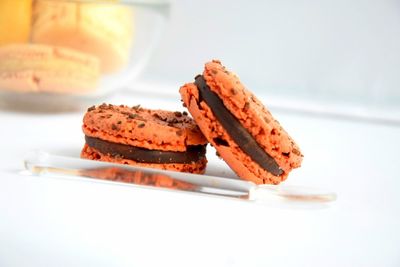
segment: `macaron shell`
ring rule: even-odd
[[[84,117],[83,122],[83,131],[85,135],[116,143],[125,144],[149,149],[167,151],[186,151],[186,147],[190,145],[203,145],[208,143],[207,141],[194,122],[192,118],[183,115],[179,112],[172,112],[160,110],[149,110],[138,107],[132,108],[125,106],[114,106],[104,104],[87,112]]]
[[[192,82],[181,87],[180,91],[183,101],[204,135],[224,160],[237,175],[242,178],[253,182],[257,184],[277,184],[286,179],[288,174],[287,172],[278,177],[273,175],[262,168],[240,149],[240,148],[232,139],[215,117],[211,110],[205,102],[199,102],[197,87]],[[229,144],[227,146],[218,142],[219,138],[224,140]]]
[[[33,43],[39,43],[62,46],[72,48],[90,54],[99,58],[101,63],[101,71],[104,73],[111,73],[117,71],[127,65],[129,58],[129,54],[132,44],[134,28],[134,16],[131,8],[125,5],[101,3],[93,3],[81,1],[45,1],[35,1],[33,6],[32,39]]]
[[[205,157],[197,162],[195,162],[188,164],[171,163],[167,164],[159,164],[141,163],[131,160],[120,158],[116,158],[109,155],[105,155],[94,149],[85,144],[81,153],[81,158],[89,159],[92,160],[96,160],[121,164],[125,164],[129,165],[166,170],[182,172],[186,172],[198,174],[202,174],[205,172],[207,161]]]
[[[43,92],[83,94],[94,90],[97,85],[99,74],[99,63],[98,59],[89,55],[69,49],[45,45],[23,44],[13,44],[0,47],[0,89],[24,92]]]
[[[233,114],[255,139],[260,146],[271,156],[276,160],[278,164],[283,170],[288,171],[301,165],[303,156],[300,151],[299,147],[281,126],[280,124],[257,98],[256,96],[246,89],[235,74],[225,69],[219,61],[214,61],[206,63],[203,75],[208,85],[213,92],[216,93],[223,102],[226,108]]]

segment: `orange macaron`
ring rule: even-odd
[[[82,129],[85,135],[85,144],[81,153],[82,158],[125,164],[183,172],[198,173],[204,173],[207,164],[206,149],[207,141],[191,117],[185,112],[145,109],[138,106],[133,107],[102,104],[102,105],[90,107],[84,116]]]
[[[303,158],[301,151],[297,145],[261,101],[241,83],[238,77],[223,66],[220,61],[215,60],[205,64],[205,68],[202,74],[197,76],[194,82],[186,84],[179,89],[183,101],[204,135],[225,161],[236,173],[241,178],[252,181],[258,184],[277,184],[286,179],[291,170],[300,166]]]

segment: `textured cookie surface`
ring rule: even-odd
[[[89,108],[83,119],[83,131],[85,135],[86,143],[81,154],[83,158],[162,169],[196,173],[204,173],[207,161],[205,155],[205,146],[208,142],[192,119],[186,113],[145,109],[138,106],[132,107],[103,104]]]
[[[103,104],[97,107],[91,107],[85,115],[83,121],[83,132],[88,136],[95,137],[112,142],[130,145],[150,149],[154,149],[168,151],[185,151],[188,145],[204,145],[208,143],[207,141],[195,123],[192,118],[188,117],[186,113],[144,109],[139,106],[133,107],[108,105]]]
[[[184,85],[180,90],[183,101],[196,121],[203,133],[209,141],[216,149],[220,155],[237,174],[244,179],[250,180],[256,183],[269,183],[276,184],[286,179],[287,175],[292,169],[300,166],[303,157],[297,145],[260,101],[248,90],[244,87],[237,76],[223,67],[219,61],[213,61],[206,64],[202,77],[210,90],[222,101],[223,106],[251,136],[259,147],[270,157],[274,160],[279,167],[280,171],[274,174],[264,168],[253,158],[243,151],[243,143],[242,148],[234,140],[231,129],[226,129],[217,118],[210,104],[207,104],[199,91],[198,85],[191,83]]]

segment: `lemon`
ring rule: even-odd
[[[11,43],[23,43],[28,42],[30,34],[31,16],[32,0],[0,0],[0,45]]]

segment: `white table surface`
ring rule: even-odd
[[[338,193],[337,202],[320,209],[303,209],[261,204],[182,193],[128,187],[97,183],[21,175],[23,154],[32,149],[41,149],[61,155],[78,156],[83,143],[81,128],[82,113],[60,114],[56,115],[16,113],[0,111],[0,261],[0,266],[232,266],[400,266],[400,127],[311,116],[298,115],[275,111],[275,116],[300,145],[305,156],[302,168],[292,172],[286,184],[301,185],[325,188]],[[112,103],[141,104],[150,108],[163,108],[183,110],[179,102],[137,96],[115,98]],[[213,148],[208,147],[210,167],[226,177],[233,174],[224,163],[216,157]]]

